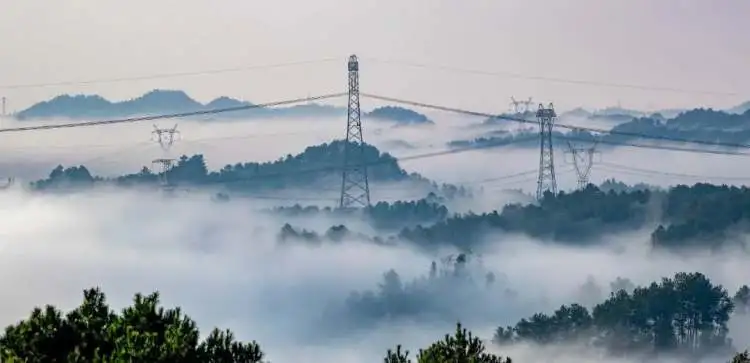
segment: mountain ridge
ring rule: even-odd
[[[99,95],[67,94],[60,95],[48,100],[39,102],[17,113],[14,117],[19,120],[62,118],[77,120],[84,120],[94,118],[111,118],[164,113],[178,113],[253,106],[251,102],[226,96],[219,96],[204,104],[194,99],[182,90],[154,89],[138,97],[122,101],[110,101]],[[258,107],[212,115],[206,119],[220,119],[290,117],[346,117],[346,107],[326,105],[315,103],[305,103],[291,106],[274,108]],[[380,120],[390,121],[404,125],[434,124],[425,115],[406,108],[390,106],[376,108],[368,113],[363,113],[362,116]]]

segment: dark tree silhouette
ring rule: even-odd
[[[498,356],[486,352],[486,348],[483,342],[477,337],[457,323],[456,330],[453,335],[446,334],[443,340],[436,342],[424,349],[420,349],[417,359],[417,363],[453,363],[457,362],[476,363],[512,363],[511,359]],[[400,346],[398,346],[396,352],[388,351],[385,363],[394,362],[411,362],[408,359],[408,351],[402,355],[400,352]]]
[[[132,305],[125,308],[118,314],[112,311],[107,304],[104,293],[97,289],[84,290],[84,299],[80,306],[64,315],[61,311],[50,305],[43,308],[35,308],[28,318],[6,328],[0,339],[0,357],[1,361],[36,362],[194,362],[261,363],[264,355],[256,341],[245,343],[237,341],[232,332],[215,329],[200,343],[197,325],[178,308],[165,309],[159,305],[159,293],[147,295],[136,294]]]
[[[497,329],[493,341],[501,345],[522,341],[545,345],[575,342],[584,343],[603,348],[613,355],[648,354],[667,352],[696,357],[712,353],[727,353],[731,348],[727,325],[734,306],[726,290],[719,285],[712,284],[709,279],[699,273],[678,273],[672,278],[664,278],[645,287],[637,287],[631,292],[622,289],[612,293],[611,297],[594,307],[591,313],[584,307],[574,304],[569,306],[563,305],[551,315],[539,313],[518,322],[515,327],[501,327]]]

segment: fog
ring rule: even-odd
[[[5,175],[27,180],[45,177],[55,165],[86,165],[95,175],[109,176],[138,171],[143,166],[151,166],[151,160],[165,156],[165,152],[152,139],[153,123],[140,123],[41,131],[0,133],[0,178]],[[345,134],[345,119],[285,118],[227,121],[166,120],[155,123],[160,127],[171,127],[177,124],[180,136],[166,156],[202,153],[210,169],[218,169],[227,164],[250,161],[270,161],[302,152],[305,147],[342,138]],[[691,184],[701,181],[716,183],[740,184],[750,179],[750,171],[743,167],[746,157],[714,154],[624,147],[607,147],[597,156],[589,179],[597,184],[606,179],[613,178],[629,183],[643,182],[664,187],[677,184]],[[517,148],[507,146],[403,161],[402,168],[439,182],[479,184],[487,190],[519,189],[532,193],[536,187],[534,171],[539,166],[538,150],[532,147]],[[447,150],[448,141],[470,139],[484,135],[491,129],[515,130],[520,127],[516,123],[490,128],[476,128],[484,119],[452,115],[444,112],[425,112],[436,124],[432,126],[399,127],[390,122],[363,119],[365,141],[397,157],[403,157]],[[557,144],[555,154],[559,188],[564,190],[576,187],[576,175],[566,145]],[[51,122],[29,121],[6,121],[4,127],[10,127]],[[586,122],[566,121],[570,125],[590,126]],[[521,176],[504,178],[510,174],[530,172]],[[487,183],[484,179],[503,178]],[[580,142],[577,146],[588,146]]]
[[[253,198],[217,204],[197,189],[169,199],[155,193],[111,190],[60,195],[29,194],[17,188],[0,193],[0,282],[15,295],[0,302],[0,324],[10,324],[26,316],[33,306],[51,303],[68,310],[80,302],[83,288],[101,286],[115,308],[123,307],[136,292],[160,291],[165,306],[180,305],[205,331],[214,326],[232,328],[241,339],[256,339],[274,362],[369,362],[382,360],[385,350],[401,343],[413,352],[451,331],[458,318],[483,338],[490,338],[496,326],[512,324],[536,312],[550,312],[559,306],[592,298],[581,294],[581,286],[592,277],[601,290],[600,302],[609,292],[609,282],[623,276],[640,285],[679,272],[701,272],[733,293],[740,285],[750,283],[747,255],[739,253],[676,255],[649,251],[647,231],[607,236],[598,247],[576,248],[555,245],[521,236],[487,236],[489,249],[481,252],[482,270],[498,273],[501,289],[482,292],[466,289],[472,308],[446,288],[441,295],[451,314],[428,321],[418,319],[361,326],[345,312],[343,304],[352,291],[376,290],[387,270],[395,269],[405,283],[428,273],[430,263],[457,251],[422,252],[406,244],[386,246],[357,241],[311,246],[300,244],[279,245],[276,235],[287,220],[259,211],[277,202]],[[109,176],[136,171],[165,152],[149,139],[153,124],[136,124],[0,134],[0,174],[27,181],[46,176],[55,165],[87,165],[95,175]],[[181,136],[168,155],[203,153],[211,169],[246,161],[270,161],[343,136],[345,120],[291,119],[215,121],[177,120]],[[521,197],[506,190],[516,188],[531,194],[536,186],[534,173],[499,179],[538,168],[538,153],[533,149],[501,147],[403,161],[402,168],[439,182],[459,183],[486,190],[484,197],[454,207],[452,211],[488,211]],[[427,115],[436,122],[436,126],[396,127],[388,122],[365,120],[365,140],[398,157],[443,151],[448,141],[479,136],[481,129],[466,127],[484,120],[437,113]],[[605,151],[601,159],[613,164],[667,172],[713,176],[704,181],[728,182],[717,177],[750,177],[742,157],[626,148]],[[591,179],[596,183],[608,178],[666,186],[678,183],[693,183],[701,179],[595,167]],[[417,199],[424,196],[396,184],[371,191],[375,200]],[[502,353],[520,362],[548,361],[544,351],[528,346],[515,346]],[[577,179],[560,148],[557,150],[559,188],[572,190]],[[737,344],[750,345],[748,325],[733,321],[731,333]],[[310,219],[303,225],[319,232],[331,227],[330,219]],[[570,361],[599,361],[590,352],[570,354]],[[323,199],[337,197],[337,184],[314,195]],[[357,334],[336,335],[340,323],[355,327]],[[174,126],[175,121],[164,121],[162,127]]]
[[[273,361],[310,362],[324,360],[367,362],[380,359],[386,349],[400,343],[414,350],[452,330],[452,319],[460,319],[486,339],[497,326],[511,324],[535,312],[553,310],[561,304],[582,301],[580,287],[591,275],[602,289],[599,301],[608,295],[608,283],[618,277],[627,277],[638,285],[681,271],[700,271],[732,291],[750,280],[745,254],[678,256],[648,252],[645,233],[611,237],[601,247],[580,249],[548,245],[520,236],[503,238],[482,254],[482,266],[503,276],[501,282],[518,294],[506,299],[496,292],[472,294],[473,308],[467,309],[465,303],[453,307],[457,315],[427,322],[417,320],[371,326],[343,337],[335,333],[338,317],[346,316],[341,306],[350,292],[377,288],[385,271],[394,268],[405,282],[427,273],[430,262],[452,251],[431,255],[405,246],[389,247],[353,241],[317,246],[278,244],[275,236],[284,220],[257,212],[251,202],[211,203],[207,195],[195,194],[166,200],[157,194],[112,191],[58,196],[29,195],[17,190],[0,194],[0,218],[3,222],[2,249],[0,255],[0,282],[15,296],[0,303],[0,323],[9,324],[25,316],[33,306],[52,303],[68,310],[80,302],[82,288],[101,286],[115,308],[124,306],[135,292],[160,291],[166,306],[181,305],[205,330],[215,326],[231,328],[243,339],[258,339]],[[446,290],[443,298],[450,302],[460,289]],[[748,342],[748,335],[735,336],[736,342]],[[748,334],[739,327],[733,334]],[[317,228],[328,228],[324,221]],[[530,354],[521,350],[518,357]]]

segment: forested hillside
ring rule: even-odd
[[[400,224],[419,224],[402,228],[397,234],[372,236],[373,241],[399,241],[430,249],[451,246],[464,251],[471,251],[489,244],[523,236],[574,246],[591,246],[607,242],[607,237],[622,232],[642,231],[655,249],[685,250],[697,248],[713,250],[748,247],[742,237],[750,224],[750,188],[719,186],[708,184],[696,184],[692,186],[681,185],[667,190],[653,190],[641,187],[620,191],[605,191],[592,185],[585,189],[569,193],[561,192],[557,195],[547,194],[539,203],[506,205],[493,212],[478,214],[472,213],[457,215],[441,208],[439,202],[420,201],[415,204],[382,204],[374,209],[365,210],[370,222],[385,229],[392,229]],[[307,231],[307,237],[325,240],[313,231]],[[321,213],[317,208],[304,209],[308,215]],[[617,184],[611,180],[607,185]]]
[[[270,162],[249,162],[227,165],[218,171],[208,171],[203,155],[183,156],[178,159],[173,168],[168,171],[166,176],[171,184],[185,186],[225,188],[234,191],[245,191],[267,189],[298,188],[309,188],[320,182],[340,178],[340,171],[343,164],[344,148],[344,141],[334,141],[330,143],[307,147],[303,152],[297,155],[289,155]],[[126,187],[131,186],[154,185],[158,183],[159,175],[144,166],[140,172],[113,178],[102,178],[93,176],[86,166],[67,167],[59,166],[50,173],[48,178],[34,182],[33,188],[39,190],[52,190],[63,187],[88,187],[98,184],[108,184]],[[409,174],[399,166],[395,158],[367,144],[364,149],[364,158],[368,165],[368,176],[372,182],[395,182],[408,180],[429,185],[430,181],[416,174]]]
[[[599,139],[605,146],[614,144],[629,143],[636,141],[644,142],[634,135],[648,135],[654,137],[672,138],[705,142],[740,144],[750,141],[750,109],[741,114],[730,113],[709,109],[695,109],[678,114],[675,118],[667,119],[658,114],[647,117],[637,117],[616,125],[610,129],[611,133],[595,137],[591,132],[576,130],[567,132],[561,131],[553,131],[553,139],[563,143],[567,141],[584,142]],[[508,145],[521,146],[537,146],[532,141],[536,134],[536,130],[528,130],[510,134],[502,134],[498,135],[491,132],[486,135],[470,140],[456,140],[449,143],[450,147],[484,147]],[[534,120],[533,115],[527,119]],[[495,121],[507,123],[512,121]]]

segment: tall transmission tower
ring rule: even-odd
[[[369,186],[365,156],[365,145],[363,140],[361,120],[359,84],[359,64],[356,55],[351,55],[348,60],[348,97],[347,128],[344,149],[344,159],[339,208],[347,208],[355,206],[370,206]]]
[[[3,96],[2,99],[2,113],[0,114],[3,118],[7,116],[6,107],[6,97]]]
[[[556,117],[556,114],[552,103],[546,108],[540,103],[536,114],[538,121],[540,133],[540,151],[539,170],[536,196],[538,200],[542,199],[545,192],[549,191],[554,194],[557,194],[557,187],[555,174],[552,138],[552,131]]]
[[[152,167],[159,177],[159,183],[162,188],[169,188],[170,184],[168,178],[168,172],[172,169],[175,160],[169,157],[169,152],[176,139],[180,134],[177,128],[177,123],[173,128],[160,128],[154,125],[154,131],[152,131],[153,140],[159,144],[164,153],[164,157],[155,159],[152,162]]]
[[[573,164],[577,174],[578,189],[583,190],[588,186],[590,173],[594,163],[594,155],[598,153],[596,150],[598,143],[598,139],[596,139],[593,145],[588,147],[577,147],[568,141],[568,149],[567,153],[571,155]]]

